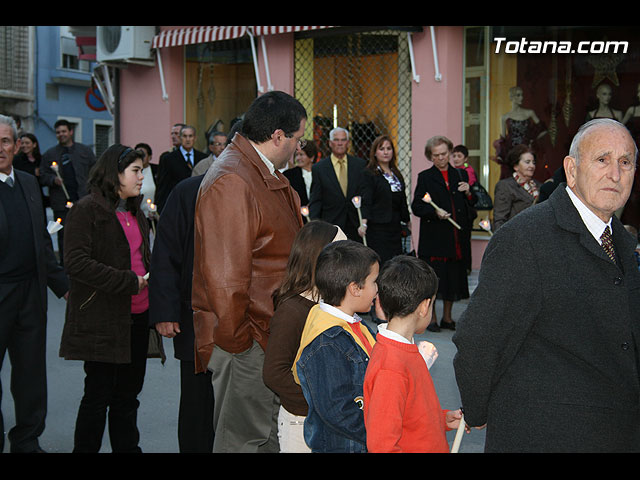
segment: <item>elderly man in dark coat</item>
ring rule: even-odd
[[[556,189],[548,201],[526,210],[503,226],[492,238],[484,255],[478,285],[454,335],[454,342],[458,349],[454,362],[466,423],[470,426],[486,426],[486,452],[640,452],[640,392],[637,342],[640,338],[640,274],[634,256],[636,241],[613,214],[628,198],[634,178],[637,147],[624,126],[612,120],[600,119],[584,124],[574,138],[569,155],[563,159],[568,181]]]
[[[42,452],[38,439],[44,430],[47,411],[46,349],[47,337],[47,286],[59,297],[66,296],[69,286],[68,279],[63,269],[58,264],[54,254],[51,239],[47,230],[40,189],[34,176],[13,168],[13,159],[20,147],[15,120],[0,114],[0,366],[7,351],[11,365],[11,391],[15,406],[15,426],[8,431],[11,453]],[[0,411],[0,452],[4,451],[5,427],[2,414]]]

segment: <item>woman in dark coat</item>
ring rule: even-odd
[[[402,223],[409,223],[409,217],[404,178],[397,167],[397,163],[394,145],[390,137],[383,135],[376,138],[372,145],[369,161],[364,171],[363,194],[363,210],[366,216],[366,229],[361,233],[366,234],[367,245],[378,253],[382,263],[396,255],[402,254]]]
[[[428,140],[425,149],[425,154],[429,160],[433,162],[433,166],[421,172],[418,176],[414,197],[411,205],[413,213],[421,219],[418,252],[418,256],[428,262],[434,269],[439,279],[439,284],[437,298],[443,300],[444,305],[440,328],[456,329],[451,315],[453,302],[469,297],[466,263],[464,253],[468,248],[469,236],[462,233],[472,228],[470,209],[476,202],[475,195],[470,191],[467,172],[453,167],[449,162],[453,144],[447,137],[437,136]],[[432,331],[439,331],[434,308],[432,322],[428,329]],[[427,192],[437,209],[424,198]],[[448,220],[451,219],[460,226],[461,231]]]
[[[74,452],[98,452],[101,446],[108,411],[110,441],[114,452],[139,452],[139,434],[136,421],[138,404],[137,397],[143,386],[150,332],[148,318],[148,293],[146,275],[148,271],[150,256],[148,224],[140,207],[142,178],[142,152],[117,144],[107,149],[91,171],[89,181],[90,193],[74,204],[69,213],[65,227],[64,264],[70,279],[70,291],[59,355],[67,359],[84,360],[85,386],[76,421],[74,444]]]

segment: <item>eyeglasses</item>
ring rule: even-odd
[[[306,146],[307,142],[307,140],[303,138],[297,140],[300,148],[304,148]],[[294,135],[292,134],[285,134],[285,137],[288,138],[294,138]]]

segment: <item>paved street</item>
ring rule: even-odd
[[[41,447],[49,452],[67,453],[72,451],[75,419],[83,388],[84,374],[81,361],[67,361],[57,356],[64,319],[65,302],[49,292],[48,341],[47,349],[49,402],[46,428],[40,439]],[[172,342],[165,340],[164,344],[168,359],[163,366],[159,359],[149,359],[143,391],[139,398],[140,404],[138,423],[141,433],[141,447],[144,453],[178,453],[177,434],[177,415],[179,395],[179,373],[178,362],[174,359]],[[461,405],[451,363],[456,350],[451,340],[453,331],[443,330],[437,333],[426,332],[415,340],[429,340],[436,346],[439,356],[431,370],[435,385],[442,407],[454,409]],[[3,390],[2,409],[7,430],[14,426],[14,408],[10,390],[10,362],[7,354],[0,376]],[[484,430],[475,430],[464,436],[460,449],[461,453],[483,452]],[[465,309],[466,302],[457,302],[454,306],[454,319]],[[108,434],[105,430],[102,452],[110,452]],[[449,432],[448,437],[451,445],[455,432]],[[441,315],[441,302],[437,301],[438,314]],[[470,283],[472,288],[475,275],[472,275]],[[10,448],[6,440],[5,452]]]

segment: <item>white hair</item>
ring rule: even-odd
[[[18,138],[18,132],[17,125],[15,121],[12,117],[3,115],[0,114],[0,124],[3,124],[9,126],[12,130],[14,143]]]
[[[627,128],[621,123],[616,120],[608,118],[597,118],[589,121],[582,125],[578,130],[572,141],[568,155],[575,159],[577,165],[580,161],[580,156],[579,151],[581,142],[588,130],[596,127],[605,126],[616,128],[623,128],[628,132]],[[629,134],[632,140],[634,147],[634,165],[637,159],[638,149],[633,137]]]
[[[335,133],[340,132],[344,132],[346,135],[347,140],[349,140],[349,132],[345,128],[339,127],[335,127],[337,128],[332,129],[329,134],[329,138],[332,142],[334,139]]]

